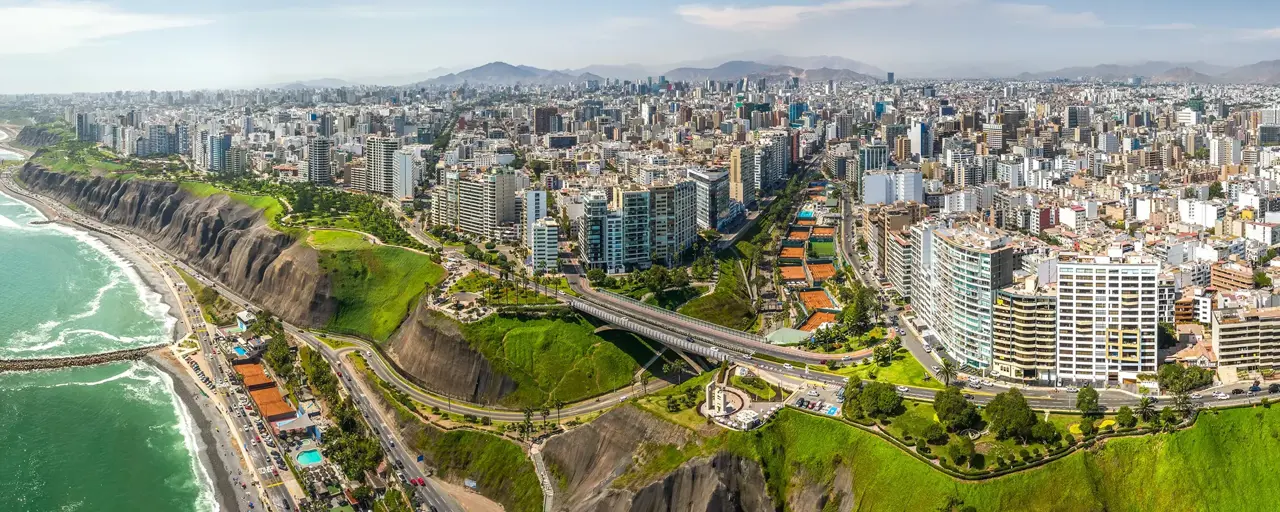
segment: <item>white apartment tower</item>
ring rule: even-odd
[[[383,137],[371,136],[366,141],[366,165],[368,180],[368,192],[389,195],[394,193],[395,176],[394,169],[394,156],[399,147],[399,140],[392,137]]]
[[[1057,262],[1059,304],[1057,359],[1058,377],[1061,381],[1102,386],[1109,383],[1137,382],[1138,374],[1157,372],[1157,355],[1159,264],[1143,262],[1134,258],[1127,260],[1098,256],[1082,256],[1063,254]]]

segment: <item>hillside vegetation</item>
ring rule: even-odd
[[[1257,408],[1204,413],[1193,428],[1171,434],[1113,439],[1094,449],[1078,452],[1040,468],[981,482],[962,482],[947,476],[874,435],[845,424],[787,409],[758,432],[724,432],[678,452],[650,462],[668,470],[680,461],[725,450],[761,462],[771,495],[778,502],[795,502],[803,496],[824,496],[830,501],[852,500],[853,511],[958,510],[970,506],[980,512],[1010,510],[1067,511],[1273,510],[1280,487],[1280,475],[1272,468],[1280,453],[1280,410]],[[627,471],[651,475],[658,469],[640,464]]]
[[[444,280],[445,270],[425,255],[399,248],[373,245],[360,234],[343,231],[322,230],[311,233],[308,243],[320,251],[320,266],[330,275],[333,285],[332,292],[338,303],[337,313],[327,328],[334,331],[366,336],[379,341],[387,339],[399,326],[424,291]]]
[[[746,282],[740,270],[736,259],[721,260],[719,267],[719,276],[715,289],[712,293],[694,298],[678,309],[679,313],[719,325],[739,330],[746,330],[752,327],[756,318],[756,313],[750,297]]]

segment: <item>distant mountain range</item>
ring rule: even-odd
[[[876,82],[884,79],[886,71],[876,66],[840,56],[790,56],[754,51],[725,56],[721,60],[703,59],[665,66],[651,66],[642,64],[592,65],[580,68],[555,70],[495,61],[471,69],[439,68],[424,72],[359,78],[348,80],[333,78],[299,81],[273,85],[266,88],[301,89],[333,88],[360,85],[407,85],[413,87],[472,85],[560,85],[590,80],[619,79],[640,80],[664,76],[670,81],[723,81],[764,78],[772,82],[798,77],[806,81],[822,81],[826,80]],[[1149,61],[1133,64],[1110,64],[1069,67],[1049,71],[1010,73],[1008,65],[995,65],[1005,71],[968,66],[941,67],[930,73],[899,73],[900,77],[967,78],[1006,78],[1020,80],[1043,80],[1057,78],[1120,81],[1137,76],[1156,83],[1239,83],[1280,84],[1280,59],[1235,67],[1202,62]]]
[[[1238,67],[1229,67],[1200,62],[1181,63],[1162,61],[1151,61],[1138,64],[1126,65],[1107,64],[1090,67],[1072,67],[1046,72],[1020,74],[1016,78],[1026,80],[1038,80],[1052,78],[1084,78],[1106,80],[1122,80],[1137,76],[1156,82],[1186,83],[1259,84],[1280,84],[1280,60],[1271,60]]]
[[[803,80],[876,81],[874,77],[848,69],[835,69],[828,67],[812,69],[751,61],[729,61],[712,68],[682,67],[662,72],[654,73],[636,65],[614,66],[590,66],[574,70],[557,71],[500,62],[493,62],[474,68],[410,84],[414,87],[429,86],[453,86],[465,83],[473,85],[558,85],[589,80],[603,80],[607,78],[634,79],[663,76],[669,81],[695,81],[715,80],[720,81],[737,80],[745,77],[751,79],[786,80],[796,76]],[[834,64],[851,63],[867,70],[868,65],[845,59],[827,57],[809,58],[809,62]],[[774,61],[789,59],[782,56]]]

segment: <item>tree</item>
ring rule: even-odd
[[[1124,428],[1131,428],[1137,425],[1137,419],[1134,415],[1132,410],[1127,406],[1122,406],[1117,413],[1116,420],[1117,424]]]
[[[1061,438],[1061,434],[1055,425],[1045,421],[1038,420],[1031,430],[1031,437],[1034,439],[1046,444],[1056,443]]]
[[[1272,280],[1269,275],[1264,272],[1260,270],[1254,273],[1253,280],[1255,287],[1260,288],[1268,288],[1272,286]]]
[[[1134,411],[1143,421],[1151,422],[1156,416],[1156,410],[1154,406],[1154,401],[1148,397],[1141,397]]]
[[[1094,414],[1098,408],[1098,393],[1093,387],[1084,387],[1077,392],[1076,403],[1076,407],[1082,414],[1089,415]]]
[[[669,375],[674,374],[678,375],[678,383],[682,383],[684,375],[684,370],[687,366],[687,363],[682,359],[675,359],[677,360],[667,362],[663,366],[663,372]]]
[[[959,436],[955,441],[951,442],[947,452],[955,466],[960,466],[967,463],[972,467],[972,458],[975,453],[975,447],[973,441],[966,436]]]
[[[1160,422],[1163,428],[1167,432],[1175,431],[1179,422],[1176,411],[1169,407],[1164,407],[1160,413]]]
[[[1034,412],[1029,406],[1024,396],[1016,389],[1012,389],[999,394],[987,405],[987,411],[992,431],[996,433],[998,438],[1006,438],[1015,437],[1024,441],[1031,436],[1031,430],[1037,422],[1037,418]]]
[[[592,286],[599,286],[608,276],[603,269],[592,269],[587,272],[587,277]]]
[[[963,396],[961,389],[957,387],[949,387],[935,393],[934,405],[939,421],[949,429],[956,431],[974,427],[980,420],[980,416],[975,405]]]
[[[1221,182],[1215,182],[1210,186],[1208,195],[1209,199],[1221,198],[1225,197],[1222,184]]]
[[[944,380],[944,385],[949,386],[952,381],[958,376],[958,367],[954,362],[944,357],[937,374]]]
[[[879,382],[872,382],[864,387],[858,395],[859,404],[863,412],[874,417],[883,417],[891,414],[901,406],[902,398],[897,392],[893,385]]]
[[[931,422],[919,432],[918,436],[926,440],[929,444],[938,445],[942,445],[947,443],[949,436],[943,426],[939,423],[935,422]]]

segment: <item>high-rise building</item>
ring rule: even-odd
[[[1037,289],[1036,276],[1032,275],[1015,284],[997,291],[993,307],[992,374],[1016,382],[1032,385],[1052,385],[1056,383],[1057,295],[1051,291]]]
[[[1257,309],[1236,307],[1216,310],[1211,313],[1212,344],[1219,368],[1225,367],[1241,371],[1260,371],[1280,369],[1280,308],[1274,307]]]
[[[209,136],[209,147],[210,159],[208,167],[210,172],[223,172],[229,169],[228,160],[228,152],[231,147],[231,134],[217,134]]]
[[[534,112],[534,131],[535,135],[543,135],[551,132],[552,117],[558,115],[558,109],[555,107],[537,107]]]
[[[401,149],[394,152],[392,169],[393,183],[391,194],[394,199],[413,198],[416,185],[421,181],[421,169],[412,150]]]
[[[529,269],[534,273],[553,273],[559,270],[559,248],[558,244],[559,232],[559,226],[553,218],[549,217],[537,219],[531,226],[528,241],[530,254],[528,264]]]
[[[1009,237],[1001,232],[979,225],[963,225],[955,227],[943,227],[934,223],[923,223],[912,227],[914,255],[912,301],[925,324],[931,326],[938,340],[957,361],[977,369],[986,369],[992,362],[992,314],[995,291],[1011,283],[1014,259]]]
[[[692,180],[683,180],[672,183],[665,182],[652,184],[649,188],[651,203],[650,211],[653,252],[657,259],[661,259],[669,266],[675,265],[683,253],[691,248],[697,235],[695,185]]]
[[[227,166],[224,172],[235,174],[242,174],[247,172],[250,167],[250,152],[248,148],[237,146],[231,146],[227,152]]]
[[[710,229],[719,231],[729,219],[728,215],[730,196],[728,177],[728,173],[722,171],[700,170],[690,170],[687,175],[695,182],[696,210],[696,219],[697,225],[700,230]]]
[[[1091,108],[1087,106],[1068,106],[1063,117],[1066,129],[1071,130],[1077,128],[1090,126],[1091,120]]]
[[[165,156],[172,153],[169,143],[170,139],[167,125],[150,125],[148,128],[148,139],[149,155],[161,156]]]
[[[887,72],[886,77],[886,84],[890,85],[894,85],[896,83],[895,79],[895,75],[894,72]]]
[[[399,140],[392,137],[371,136],[367,138],[365,151],[366,165],[368,176],[367,192],[388,195],[393,194],[395,178],[394,169],[395,153],[399,148]]]
[[[582,193],[583,215],[578,224],[577,238],[580,258],[585,269],[598,269],[609,271],[606,260],[607,230],[608,224],[606,219],[609,215],[608,206],[608,198],[604,190],[589,190]]]
[[[756,162],[754,155],[754,146],[748,145],[734,146],[730,154],[729,177],[730,197],[748,208],[755,208],[757,196],[756,185],[754,181],[756,173],[753,167]]]
[[[306,177],[308,182],[319,184],[331,184],[333,180],[333,171],[331,151],[331,140],[326,137],[314,137],[308,140],[306,155]]]
[[[652,264],[652,247],[651,228],[650,193],[648,188],[636,186],[621,188],[614,189],[612,209],[620,216],[622,255],[621,263],[626,269],[647,268]]]
[[[908,131],[908,137],[911,144],[911,152],[913,156],[918,156],[922,158],[931,158],[933,155],[933,133],[931,127],[926,123],[914,123]]]
[[[1057,364],[1059,381],[1093,385],[1136,383],[1140,374],[1154,374],[1157,369],[1158,295],[1159,264],[1140,261],[1135,258],[1123,260],[1101,256],[1085,256],[1063,253],[1056,262],[1059,294]]]
[[[526,247],[533,247],[534,241],[534,224],[547,216],[547,194],[545,190],[536,188],[523,190],[519,195],[520,200],[519,221],[521,235]]]

